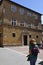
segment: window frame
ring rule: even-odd
[[[21,20],[20,22],[20,26],[23,27],[25,26],[25,24],[24,20]]]
[[[12,37],[16,37],[16,35],[14,31],[12,34]]]
[[[17,24],[17,20],[15,19],[11,19],[11,24],[12,26],[16,26]]]
[[[32,13],[31,12],[27,12],[27,16],[32,16]]]
[[[34,13],[33,15],[35,19],[38,19],[38,15]]]
[[[30,38],[33,36],[30,34],[29,37]]]
[[[36,26],[34,23],[35,28],[38,29],[38,23]]]
[[[31,28],[32,26],[32,24],[30,23],[28,23],[28,28]]]
[[[37,36],[36,34],[36,38],[39,38],[38,34]]]
[[[21,7],[19,11],[22,16],[24,13],[24,9],[22,8]]]
[[[17,9],[18,8],[14,5],[11,5],[11,11],[15,13]]]

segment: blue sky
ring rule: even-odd
[[[22,5],[33,10],[42,14],[43,14],[43,0],[10,0],[13,1]],[[42,23],[43,25],[43,16],[41,17]]]

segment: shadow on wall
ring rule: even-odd
[[[43,65],[43,61],[42,61],[39,63],[37,64]]]

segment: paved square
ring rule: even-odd
[[[28,62],[25,54],[22,54],[22,53],[9,48],[0,48],[0,65],[30,65],[30,63]],[[38,58],[37,63],[36,65],[40,65],[38,63],[41,61],[43,61],[39,59]]]

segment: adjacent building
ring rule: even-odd
[[[42,44],[43,42],[43,23],[42,25]]]
[[[37,40],[37,44],[38,42],[39,44],[42,39],[42,34],[41,21],[41,14],[32,10],[17,3],[13,2],[9,0],[4,0],[0,1],[0,45],[29,45],[29,41],[33,38]]]

